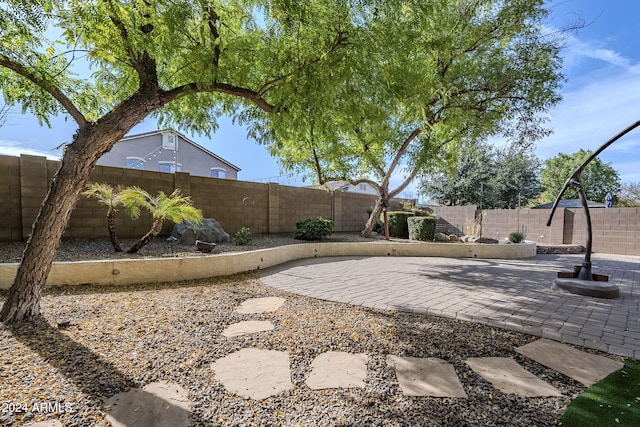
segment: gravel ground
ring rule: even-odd
[[[579,383],[516,353],[515,348],[538,338],[519,333],[450,319],[369,309],[293,295],[264,286],[255,272],[240,275],[181,283],[128,286],[63,287],[48,290],[42,301],[43,320],[32,324],[0,327],[0,426],[21,426],[28,420],[60,419],[64,426],[100,426],[105,415],[100,402],[116,393],[157,381],[176,382],[189,391],[193,405],[193,426],[553,426],[571,400],[585,388]],[[245,347],[289,351],[294,389],[261,401],[247,400],[226,392],[213,376],[209,363]],[[437,357],[453,364],[469,397],[465,399],[402,396],[393,370],[385,362],[386,355]],[[464,363],[465,358],[485,356],[512,357],[525,368],[561,391],[562,398],[523,398],[498,392]],[[368,372],[364,389],[312,391],[304,384],[313,357],[330,350],[369,354]],[[232,312],[247,297],[281,296],[287,301],[277,313],[245,315]],[[227,325],[244,320],[271,320],[276,325],[274,331],[227,339],[220,334]],[[58,253],[58,259],[87,259],[89,252],[98,256],[104,249],[90,249],[94,243],[67,242]],[[36,403],[55,403],[74,412],[28,411]],[[167,254],[165,243],[159,242],[144,251],[144,256]],[[275,237],[257,241],[252,249],[276,245]],[[27,413],[8,409],[27,406]],[[355,236],[339,236],[334,239],[359,239]],[[0,252],[7,254],[7,245],[1,244]],[[283,237],[282,243],[295,241]]]
[[[56,254],[55,261],[76,261],[92,259],[108,259],[131,258],[175,256],[212,256],[198,251],[195,246],[187,245],[170,245],[164,237],[159,237],[143,248],[137,254],[116,253],[107,238],[95,239],[67,239],[62,241]],[[293,239],[292,234],[254,235],[251,244],[242,246],[235,245],[231,242],[217,244],[214,253],[246,251],[266,248],[284,245],[305,243],[303,241]],[[19,262],[26,242],[0,242],[0,263]],[[335,233],[325,240],[331,242],[371,241],[360,237],[358,233]],[[118,239],[125,250],[135,243],[137,239]]]

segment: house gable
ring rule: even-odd
[[[98,165],[118,167],[134,167],[140,169],[157,171],[170,173],[178,171],[186,172],[196,176],[216,177],[231,179],[236,179],[240,168],[208,150],[176,131],[168,129],[166,130],[149,132],[128,136],[117,142],[110,152],[106,154],[98,161]]]

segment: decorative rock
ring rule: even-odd
[[[334,351],[321,354],[315,358],[311,364],[311,373],[309,377],[306,381],[307,386],[314,390],[333,388],[363,388],[367,370],[368,355],[364,354],[353,354],[342,352],[332,352]]]
[[[189,245],[194,245],[197,239],[204,242],[220,243],[223,242],[229,242],[230,238],[229,234],[225,232],[219,223],[214,218],[204,218],[200,224],[189,222],[184,222],[174,225],[170,236],[174,238],[175,243]]]
[[[450,241],[449,238],[449,236],[443,233],[436,233],[434,237],[434,240],[440,242],[446,242]]]
[[[274,329],[274,324],[270,321],[245,321],[237,323],[228,326],[222,333],[222,335],[229,338],[234,337],[246,335],[259,332],[264,332],[269,331]]]
[[[387,363],[395,367],[397,378],[404,395],[415,396],[454,397],[466,398],[468,397],[462,386],[453,366],[441,359],[433,358],[400,357],[391,355],[387,355]]]
[[[284,352],[251,348],[244,348],[212,363],[211,365],[216,377],[224,386],[227,390],[241,396],[247,396],[252,399],[261,400],[289,389],[293,388],[289,366],[289,354]]]
[[[490,244],[498,244],[499,242],[497,239],[485,237],[481,237],[476,240],[475,243]]]
[[[458,236],[454,235],[456,234],[452,234],[448,236],[449,241],[453,242],[457,242],[459,241]]]
[[[594,384],[613,372],[620,369],[625,365],[622,362],[613,360],[603,356],[594,355],[574,348],[567,345],[546,339],[541,339],[515,349],[521,354],[535,361],[555,370],[576,380],[587,386]]]
[[[126,427],[130,426],[143,427],[174,427],[189,426],[191,422],[191,403],[188,398],[188,392],[178,385],[164,382],[156,382],[149,384],[142,389],[134,389],[113,396],[105,401],[105,408],[107,412],[106,420],[110,422],[113,427]]]
[[[554,387],[546,383],[528,371],[523,368],[514,360],[510,358],[494,357],[482,357],[480,358],[470,358],[465,361],[470,367],[470,368],[492,384],[497,389],[506,394],[514,394],[526,397],[561,396],[562,394]]]
[[[246,300],[242,303],[234,311],[241,314],[257,314],[269,312],[273,312],[280,308],[284,304],[285,300],[284,298],[276,297],[266,297],[262,298],[254,298]]]

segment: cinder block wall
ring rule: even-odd
[[[551,210],[545,209],[496,209],[494,210],[485,210],[483,222],[483,236],[502,239],[508,236],[510,233],[518,231],[526,233],[526,239],[542,243],[555,244],[570,243],[572,242],[564,242],[565,209],[557,209],[550,227],[545,226]]]
[[[334,219],[336,231],[361,231],[368,217],[367,210],[375,204],[376,196],[338,192],[332,193],[322,190],[191,176],[186,173],[167,174],[158,172],[96,166],[90,178],[90,182],[105,182],[115,187],[136,185],[153,194],[162,191],[168,194],[179,188],[184,195],[191,196],[196,207],[202,209],[204,216],[216,218],[228,233],[233,234],[245,225],[255,233],[274,233],[293,232],[297,221],[316,216]],[[47,160],[42,157],[24,155],[20,157],[0,156],[0,210],[4,227],[0,228],[0,240],[26,240],[52,178],[59,167],[59,162]],[[582,209],[557,209],[551,227],[545,227],[550,211],[545,209],[484,210],[483,236],[504,238],[511,232],[526,228],[528,240],[556,244],[586,244],[586,227]],[[640,255],[640,208],[611,208],[607,209],[591,209],[594,252]],[[107,237],[106,210],[94,200],[81,197],[72,215],[64,238]],[[442,222],[457,227],[465,227],[476,218],[476,206],[432,207]],[[123,211],[115,219],[119,237],[140,237],[151,228],[152,219],[146,214],[134,222]],[[162,232],[168,234],[173,224],[167,221]]]
[[[21,183],[22,179],[20,171],[21,163],[21,158],[15,157],[0,156],[0,187],[0,219],[2,217],[3,227],[0,227],[0,240],[8,240],[12,241],[21,240],[23,235],[21,197]]]

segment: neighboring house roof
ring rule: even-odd
[[[242,170],[237,166],[224,159],[193,141],[188,138],[179,132],[172,129],[164,129],[162,130],[158,130],[127,136],[126,136],[119,141],[127,141],[144,137],[156,135],[160,135],[166,132],[172,132],[185,141],[190,144],[207,154],[213,157],[229,166],[237,171]]]
[[[560,200],[557,207],[560,208],[582,208],[582,205],[580,199],[564,199]],[[603,203],[592,201],[587,201],[588,207],[592,208],[604,208],[607,206]],[[553,205],[553,201],[539,206],[532,207],[532,209],[551,209]]]

